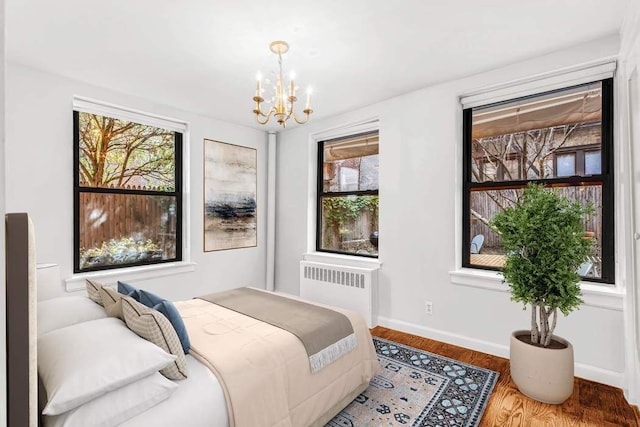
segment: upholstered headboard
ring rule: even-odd
[[[38,426],[37,375],[37,312],[35,239],[31,220],[26,213],[12,213],[6,215],[6,303],[7,355],[7,406],[8,426],[25,426],[34,427]]]

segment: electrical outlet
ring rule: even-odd
[[[427,315],[432,315],[433,313],[433,303],[430,301],[425,301],[425,310]]]

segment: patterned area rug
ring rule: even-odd
[[[443,357],[390,341],[374,337],[373,341],[380,363],[380,370],[372,380],[369,387],[348,406],[328,423],[328,427],[395,426],[426,426],[430,427],[477,426],[483,413],[498,376],[496,372]]]

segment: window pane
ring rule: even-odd
[[[602,86],[600,82],[486,107],[474,108],[472,112],[471,150],[472,160],[472,182],[509,181],[525,178],[540,179],[562,176],[567,171],[554,171],[552,159],[557,150],[593,148],[601,145]],[[495,175],[498,170],[504,171],[501,175]],[[491,168],[482,165],[492,164]]]
[[[470,225],[470,264],[475,266],[500,267],[504,264],[504,252],[501,247],[501,237],[487,225],[495,214],[512,205],[522,193],[522,189],[509,189],[507,190],[480,190],[472,191],[470,195],[470,203],[471,213],[469,217]],[[567,197],[571,200],[578,201],[584,205],[591,203],[595,210],[595,214],[585,217],[583,223],[586,231],[593,234],[595,240],[590,257],[581,268],[580,274],[587,277],[601,277],[602,267],[601,253],[602,231],[602,187],[598,184],[588,186],[579,186],[561,187],[557,189],[560,195]]]
[[[378,255],[378,206],[379,200],[378,196],[341,196],[339,197],[322,197],[322,203],[321,234],[320,249],[363,255]]]
[[[175,191],[175,135],[173,131],[89,113],[79,112],[79,181],[81,187],[101,187],[166,191]]]
[[[79,217],[80,227],[80,270],[106,266],[135,264],[176,258],[176,241],[177,213],[176,196],[154,196],[142,195],[81,192]]]
[[[521,167],[518,159],[512,159],[510,160],[505,160],[504,165],[505,168],[503,172],[503,180],[516,180],[520,179],[520,175]]]
[[[598,151],[585,152],[585,175],[594,175],[601,174],[601,153],[602,152]]]
[[[333,192],[378,190],[378,138],[377,134],[361,136],[333,141],[327,141],[323,143],[323,188],[324,192]]]
[[[575,175],[576,170],[575,169],[575,154],[564,154],[556,156],[557,162],[557,169],[556,173],[558,177],[571,176]]]
[[[483,163],[483,172],[488,181],[497,181],[498,179],[497,172],[498,170],[497,165],[489,161]]]

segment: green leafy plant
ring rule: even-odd
[[[531,306],[531,343],[547,347],[550,343],[552,335],[556,326],[558,310],[566,316],[582,304],[581,293],[579,285],[580,277],[577,272],[580,265],[586,260],[593,242],[592,238],[586,236],[582,222],[584,215],[594,212],[590,206],[586,207],[561,196],[554,189],[546,189],[541,185],[530,184],[515,204],[494,216],[490,225],[501,234],[503,248],[506,253],[506,262],[501,270],[505,280],[511,289],[511,300]]]
[[[81,249],[80,254],[80,265],[84,267],[94,265],[108,265],[128,263],[139,261],[149,257],[149,253],[160,250],[160,247],[150,239],[145,241],[141,240],[136,240],[130,237],[125,237],[120,239],[113,239],[102,243],[100,247],[95,247],[87,249]]]
[[[368,210],[374,218],[377,218],[378,204],[379,200],[379,196],[355,196],[353,197],[337,197],[325,198],[323,201],[324,217],[328,224],[332,226],[340,227],[349,222],[356,220],[363,210]]]

